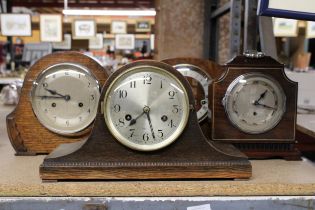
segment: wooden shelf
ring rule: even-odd
[[[72,182],[42,183],[40,178],[38,169],[43,160],[44,156],[15,156],[6,134],[5,121],[5,117],[14,107],[6,107],[1,105],[0,108],[0,177],[0,196],[102,196],[182,196],[186,197],[191,196],[238,196],[261,195],[314,195],[315,191],[315,165],[308,160],[298,161],[270,160],[255,160],[251,161],[253,168],[253,177],[249,180],[239,180],[235,181],[229,180],[221,181],[215,180],[187,181],[109,181],[87,182]]]

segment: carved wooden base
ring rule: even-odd
[[[294,144],[292,143],[234,143],[234,146],[238,148],[239,149],[250,158],[253,159],[257,159],[278,158],[282,158],[286,160],[290,160],[294,161],[297,160],[301,160],[301,154]]]
[[[251,165],[246,156],[239,152],[236,148],[229,144],[225,145],[217,144],[206,140],[202,134],[199,127],[194,132],[190,132],[194,126],[189,126],[177,141],[164,149],[157,151],[148,153],[131,150],[125,147],[108,135],[108,130],[104,126],[104,119],[99,115],[94,130],[89,140],[81,142],[60,145],[56,150],[46,157],[43,163],[40,167],[40,174],[43,181],[52,180],[94,180],[103,179],[125,180],[168,179],[202,179],[206,178],[235,179],[247,179],[251,177]],[[189,122],[194,121],[194,125],[198,123],[196,119]]]

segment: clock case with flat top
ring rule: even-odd
[[[99,63],[90,57],[81,53],[68,51],[70,52],[59,52],[47,55],[38,60],[35,64],[31,66],[25,77],[20,96],[19,102],[13,112],[6,116],[7,131],[10,141],[17,155],[28,155],[45,154],[49,153],[61,143],[66,143],[75,142],[86,138],[90,133],[92,124],[81,131],[72,135],[65,136],[51,131],[44,127],[39,121],[33,111],[31,102],[30,93],[32,91],[33,83],[42,72],[54,65],[65,63],[79,65],[91,72],[99,83],[101,87],[108,77],[103,68]]]
[[[243,55],[237,56],[225,65],[225,72],[221,78],[213,82],[211,86],[209,86],[209,105],[213,112],[212,125],[212,140],[219,142],[227,142],[232,143],[249,157],[256,158],[282,157],[289,160],[292,159],[294,160],[299,159],[299,153],[295,147],[296,140],[295,139],[297,108],[297,94],[298,86],[296,82],[290,80],[286,75],[284,69],[284,65],[278,62],[274,59],[268,56],[256,57],[250,57]],[[265,75],[277,81],[283,89],[286,99],[286,109],[281,119],[277,125],[271,129],[265,132],[257,134],[250,134],[242,131],[234,125],[229,119],[222,103],[224,97],[230,84],[241,75],[249,74],[247,73],[257,73]]]
[[[194,105],[194,99],[188,82],[182,75],[171,66],[161,62],[145,60],[147,61],[139,61],[128,64],[122,67],[113,73],[106,82],[102,90],[98,112],[92,132],[87,140],[69,144],[63,144],[46,157],[40,167],[40,176],[43,181],[70,180],[95,180],[100,179],[131,180],[136,179],[140,180],[153,179],[180,179],[203,178],[235,178],[246,179],[251,176],[251,165],[245,156],[231,145],[227,144],[216,144],[207,140],[200,129]],[[138,66],[151,66],[164,69],[176,76],[183,85],[188,95],[190,107],[188,121],[182,134],[171,144],[161,149],[148,152],[144,152],[131,149],[118,142],[111,133],[106,125],[103,113],[103,103],[106,92],[116,77],[129,69]]]

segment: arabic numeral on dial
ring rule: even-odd
[[[159,129],[158,131],[158,135],[162,140],[164,136],[163,130]]]
[[[91,95],[91,99],[92,101],[96,98],[95,97],[94,95]]]
[[[175,114],[179,112],[179,105],[173,105],[172,113],[173,112]]]
[[[176,127],[176,126],[173,121],[174,120],[170,120],[170,123],[169,121],[168,126],[172,127],[170,128]]]
[[[129,131],[131,132],[128,138],[132,138],[134,135],[135,129],[130,129]]]
[[[55,79],[56,77],[55,73],[54,75],[53,73],[52,78]]]
[[[67,119],[66,124],[68,127],[69,125],[69,121]]]
[[[130,88],[136,88],[136,81],[131,81],[130,84]]]
[[[120,113],[121,108],[119,104],[118,104],[114,105],[113,109],[114,107],[114,112],[118,113],[119,111]]]
[[[92,83],[88,82],[88,88],[90,88],[91,84]]]
[[[119,118],[117,126],[122,127],[126,126],[125,125],[125,120],[123,118]]]
[[[169,91],[168,93],[169,97],[169,99],[174,99],[176,92],[172,90],[173,91]]]
[[[149,134],[148,133],[144,133],[143,135],[143,139],[144,141],[148,141],[149,139]]]
[[[152,79],[151,75],[148,75],[144,76],[143,84],[151,84]]]
[[[160,85],[160,89],[164,88],[163,87],[163,83],[161,79]]]
[[[68,76],[69,76],[69,72],[65,72],[65,75]]]
[[[119,98],[126,98],[127,96],[127,91],[125,90],[119,90]]]
[[[87,112],[90,113],[91,113],[91,110],[89,108]]]

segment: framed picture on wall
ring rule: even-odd
[[[70,50],[71,48],[71,34],[64,34],[64,36],[62,37],[64,37],[62,42],[57,42],[53,43],[53,48],[55,49],[66,50]]]
[[[259,2],[257,12],[258,15],[267,16],[280,17],[296,19],[307,20],[315,20],[315,10],[314,12],[315,5],[315,1],[313,0],[263,0],[259,0]]]
[[[62,36],[62,15],[56,14],[41,14],[40,17],[40,38],[42,42],[61,42],[63,37]]]
[[[274,33],[275,37],[296,37],[298,34],[298,21],[293,19],[278,18],[274,18],[274,23],[273,27],[274,29]]]
[[[131,50],[135,48],[135,36],[132,34],[118,34],[116,35],[115,36],[115,47],[116,49],[127,50]]]
[[[152,34],[150,36],[150,42],[151,50],[154,50],[155,46],[155,36],[156,35]]]
[[[149,21],[143,20],[145,21],[137,21],[135,27],[135,31],[138,32],[150,32],[151,30],[151,26],[150,21]]]
[[[307,22],[306,33],[306,38],[315,38],[315,22],[309,21]]]
[[[102,49],[103,47],[103,41],[104,37],[103,34],[99,33],[97,34],[96,35],[96,36],[90,39],[89,40],[89,49]]]
[[[127,23],[124,21],[112,21],[111,24],[111,33],[114,34],[126,34],[127,32]]]
[[[74,20],[72,24],[72,38],[75,39],[89,39],[95,37],[96,31],[96,24],[94,20]]]
[[[1,28],[1,35],[6,36],[32,36],[31,21],[31,16],[28,14],[15,14],[11,13],[13,14],[0,14]]]

